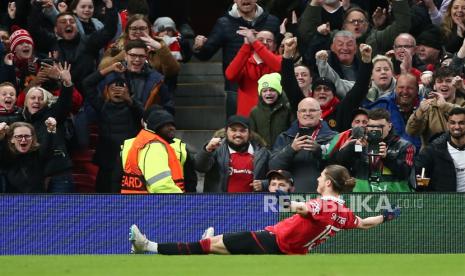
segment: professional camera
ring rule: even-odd
[[[368,150],[368,154],[371,155],[379,155],[380,153],[379,143],[382,141],[382,131],[378,129],[373,129],[375,130],[368,130],[367,132]]]

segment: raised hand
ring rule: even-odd
[[[16,18],[16,3],[14,2],[10,2],[9,4],[8,2],[8,6],[7,10],[9,18],[13,20],[14,19]]]
[[[330,23],[328,22],[324,24],[321,24],[321,25],[317,27],[317,32],[321,34],[322,35],[326,36],[330,34],[331,29],[330,28]]]
[[[143,34],[140,38],[146,45],[149,49],[151,48],[155,50],[159,50],[162,46],[161,43],[160,43],[151,37],[146,33],[143,33]]]
[[[286,58],[291,58],[295,55],[297,47],[297,38],[295,37],[291,38],[289,38],[284,40],[284,48],[283,57]]]
[[[404,51],[404,57],[400,65],[401,73],[405,74],[410,72],[412,68],[412,56],[409,51]]]
[[[197,35],[194,40],[193,50],[200,50],[204,45],[207,41],[208,40],[205,36],[201,35]]]
[[[387,11],[385,8],[383,9],[379,7],[377,7],[375,11],[373,13],[372,18],[374,26],[377,29],[381,27],[385,22],[387,18]]]
[[[315,59],[317,60],[320,60],[326,62],[327,62],[329,55],[327,50],[322,50],[318,51],[315,55]]]
[[[242,26],[238,28],[240,29],[236,31],[236,33],[244,37],[247,40],[244,40],[246,44],[247,43],[253,43],[256,39],[256,32],[254,29],[250,29]]]
[[[50,117],[45,121],[46,128],[47,126],[47,131],[50,133],[56,133],[56,129],[57,123],[55,119],[56,118]]]
[[[359,50],[361,54],[361,58],[364,63],[369,63],[371,62],[372,54],[372,49],[370,45],[361,43],[359,47]]]
[[[59,75],[61,80],[62,80],[63,84],[64,85],[68,87],[72,85],[71,72],[70,73],[71,65],[72,64],[69,64],[65,61],[63,66],[61,63],[57,63],[56,65],[59,71],[60,71]]]
[[[68,4],[67,6],[66,2],[62,1],[63,2],[58,3],[57,8],[60,13],[66,12],[68,8]]]
[[[7,123],[5,122],[1,122],[0,125],[0,139],[3,139],[9,127]]]
[[[4,58],[4,63],[7,65],[11,65],[9,66],[13,65],[13,61],[14,55],[13,53],[9,53],[5,55]]]
[[[218,148],[221,144],[222,138],[216,137],[215,137],[211,139],[205,148],[207,152],[212,152]]]

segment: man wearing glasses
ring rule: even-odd
[[[387,54],[393,53],[394,57],[391,59],[393,63],[394,67],[394,71],[396,75],[403,73],[411,73],[419,78],[421,74],[421,70],[417,69],[421,62],[415,54],[417,47],[415,38],[411,34],[407,33],[401,33],[395,38],[393,46],[393,50],[389,51]]]
[[[352,192],[410,192],[411,188],[415,186],[414,167],[414,162],[415,148],[412,144],[395,134],[389,112],[384,109],[375,109],[368,112],[368,124],[366,128],[366,134],[363,138],[355,139],[348,143],[336,153],[336,162],[348,168],[356,179],[356,185]]]
[[[171,94],[166,86],[163,82],[164,76],[149,66],[147,61],[148,51],[145,43],[141,40],[132,40],[127,42],[125,49],[125,59],[121,62],[121,66],[109,66],[112,68],[116,68],[106,76],[106,79],[113,79],[115,74],[120,75],[119,77],[125,79],[129,85],[129,90],[131,98],[141,103],[145,109],[146,109],[154,104],[158,104],[171,113],[174,114],[174,105]],[[107,83],[104,79],[99,85],[99,89],[103,92],[104,84]]]
[[[322,113],[319,102],[315,98],[307,97],[299,102],[297,112],[297,120],[293,122],[290,128],[279,135],[273,147],[273,153],[269,165],[271,170],[278,170],[280,169],[289,171],[294,177],[295,192],[316,192],[317,184],[317,179],[325,166],[322,156],[322,145],[326,144],[338,133],[331,130],[326,122],[321,119]]]

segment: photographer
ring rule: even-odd
[[[415,183],[413,165],[413,160],[415,152],[415,147],[409,142],[396,135],[393,130],[389,112],[384,109],[375,109],[368,112],[368,119],[367,132],[365,137],[360,139],[355,139],[348,143],[337,152],[335,158],[339,164],[346,166],[356,178],[356,185],[353,192],[410,192],[413,185],[408,185]]]

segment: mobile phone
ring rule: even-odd
[[[49,65],[53,65],[54,61],[52,58],[43,58],[45,59],[41,59],[40,62],[40,63],[44,63]]]
[[[428,99],[432,99],[437,98],[437,95],[432,92],[430,92],[427,96]]]
[[[305,136],[303,135],[310,136],[311,136],[313,132],[313,130],[309,128],[299,128],[299,136]]]

